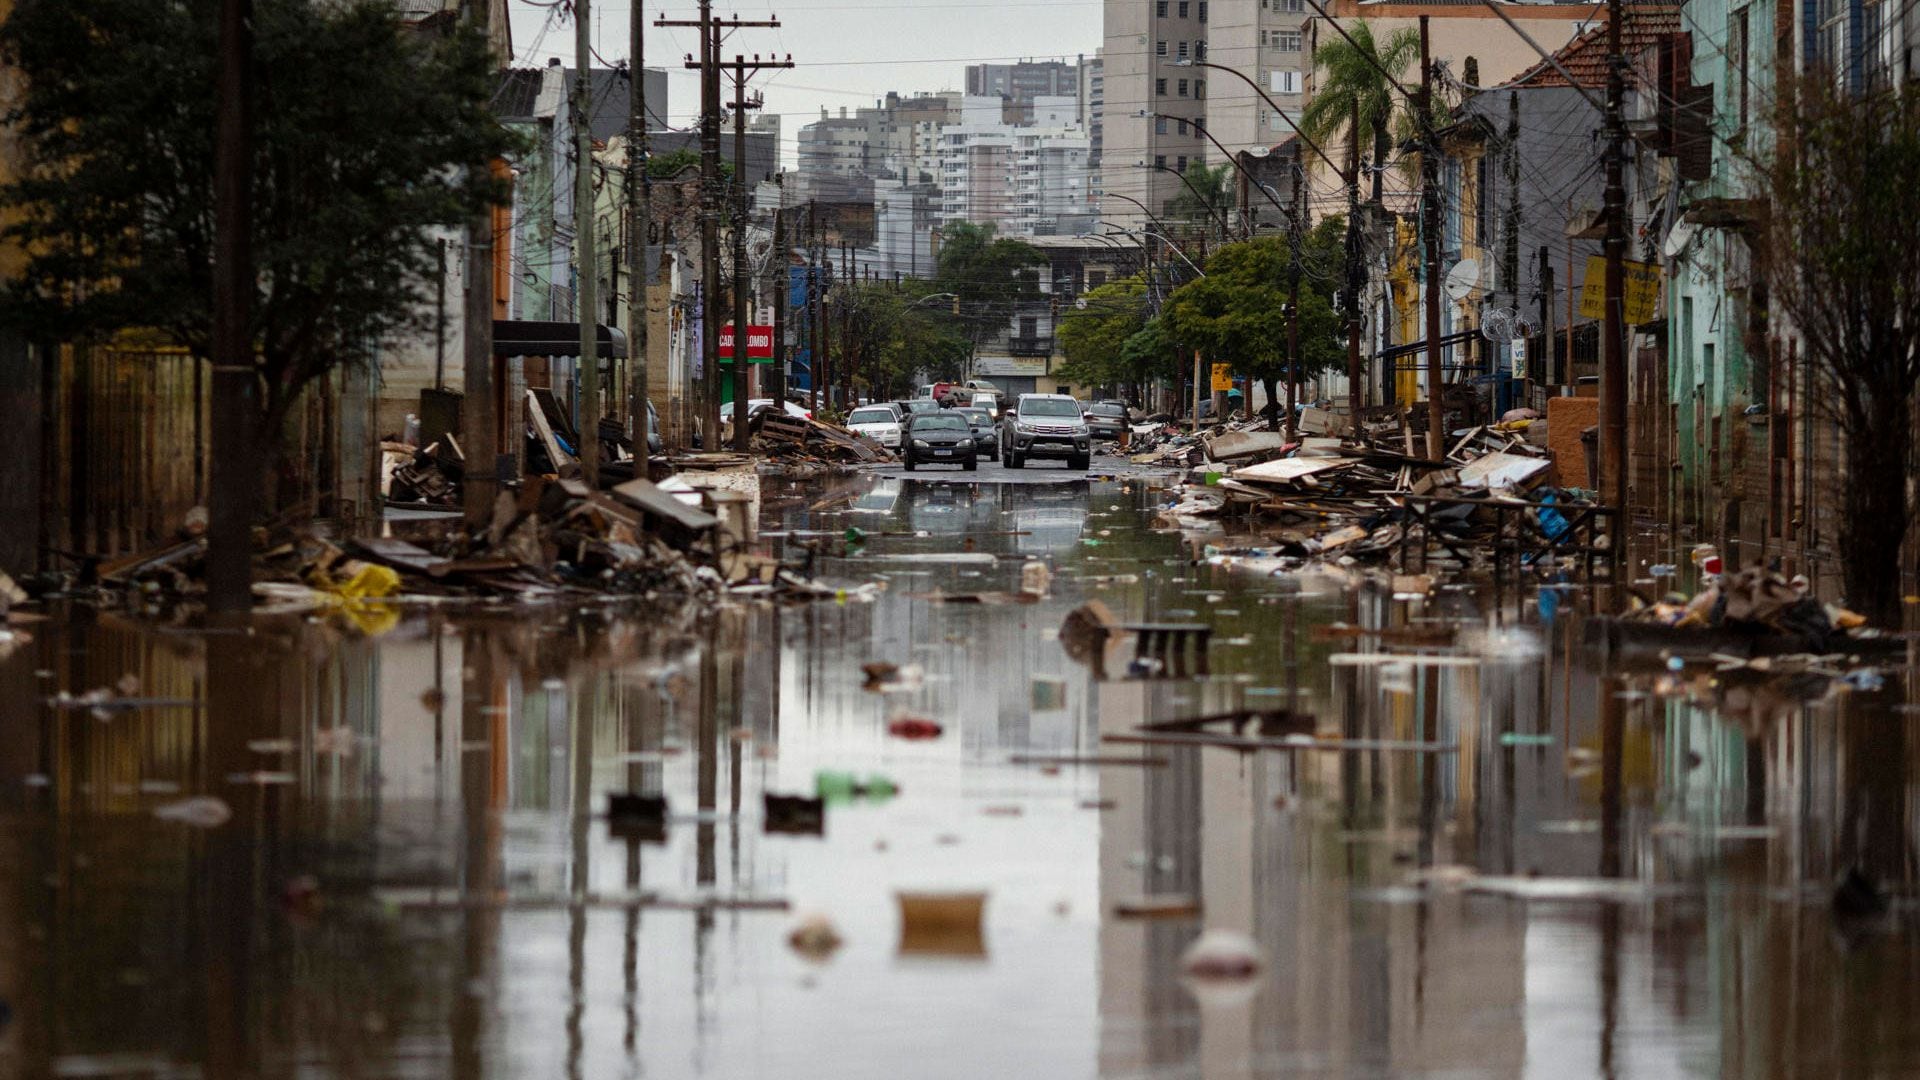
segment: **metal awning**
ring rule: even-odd
[[[580,324],[576,322],[560,322],[513,320],[494,320],[493,325],[493,354],[498,357],[535,356],[577,356],[580,352]],[[626,337],[622,331],[602,324],[597,326],[600,358],[626,358],[628,354]]]

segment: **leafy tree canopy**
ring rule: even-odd
[[[1059,372],[1061,378],[1076,384],[1103,386],[1139,385],[1173,373],[1174,348],[1153,322],[1144,278],[1137,274],[1103,284],[1085,293],[1080,304],[1063,314],[1058,333],[1066,359]]]
[[[484,165],[512,149],[512,139],[490,113],[494,65],[482,36],[464,25],[417,33],[400,25],[393,4],[374,0],[254,0],[252,247],[258,281],[252,308],[263,431],[274,431],[302,387],[337,364],[365,360],[380,341],[420,320],[437,257],[428,227],[458,225],[498,201]],[[0,292],[0,312],[32,337],[77,341],[130,328],[154,328],[201,357],[211,349],[218,0],[18,0],[0,31],[0,57],[23,77],[11,122],[29,163],[18,179],[0,189],[0,202],[13,212],[3,234],[29,253],[23,273]]]
[[[1032,245],[1014,239],[995,237],[993,226],[961,222],[945,227],[938,255],[934,283],[937,291],[955,294],[975,347],[1007,324],[1021,303],[1040,298],[1040,281],[1047,265],[1047,257]]]
[[[1231,363],[1237,373],[1265,380],[1285,379],[1287,372],[1287,300],[1291,253],[1285,238],[1264,237],[1223,247],[1208,259],[1205,277],[1188,282],[1174,292],[1161,319],[1169,336],[1187,347],[1198,349],[1209,362]],[[1338,337],[1340,322],[1321,279],[1328,276],[1315,265],[1319,252],[1303,250],[1298,364],[1301,378],[1344,363],[1344,351]]]
[[[674,178],[688,170],[698,170],[700,163],[700,153],[692,147],[682,147],[663,154],[651,154],[647,160],[647,172],[650,177],[657,180]],[[723,178],[731,180],[734,171],[733,163],[722,160],[720,164],[720,171]]]
[[[1204,232],[1209,225],[1222,222],[1235,206],[1234,168],[1229,162],[1211,167],[1196,159],[1188,165],[1178,192],[1166,203],[1167,218],[1196,225]]]
[[[939,291],[933,282],[909,278],[901,284],[856,281],[848,292],[853,306],[852,326],[859,358],[858,375],[870,395],[877,399],[906,397],[918,375],[948,380],[961,376],[972,346],[961,322],[952,316],[950,300],[935,298]]]

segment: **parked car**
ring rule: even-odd
[[[798,418],[810,419],[812,415],[811,411],[791,401],[782,402],[786,414]],[[772,408],[776,404],[773,399],[759,398],[753,398],[748,400],[748,407],[750,416],[763,410]],[[723,406],[723,410],[728,410],[726,417],[730,419],[730,406]]]
[[[1011,468],[1023,468],[1029,458],[1064,458],[1071,469],[1087,469],[1090,464],[1090,434],[1079,402],[1071,396],[1058,394],[1022,394],[1003,419],[1000,444],[1006,465]]]
[[[855,409],[847,418],[846,427],[853,432],[873,438],[886,448],[897,449],[901,445],[902,425],[901,418],[891,406],[883,404],[865,406]]]
[[[973,392],[968,407],[985,409],[995,421],[999,420],[1002,410],[1002,396],[996,392]]]
[[[920,464],[957,464],[970,471],[977,469],[977,450],[967,418],[955,410],[935,411],[916,414],[912,419],[906,432],[907,446],[903,452],[906,471],[912,471]]]
[[[1101,401],[1088,406],[1085,416],[1091,436],[1098,439],[1118,440],[1128,427],[1128,410],[1124,403],[1113,401]]]
[[[941,407],[938,402],[930,398],[916,398],[894,403],[904,410],[905,417],[909,418],[920,413],[939,411]]]
[[[976,448],[980,455],[990,461],[997,460],[999,456],[999,438],[995,419],[986,409],[975,407],[963,407],[951,411],[967,417],[973,436]]]

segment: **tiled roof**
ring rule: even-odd
[[[1630,59],[1682,30],[1678,6],[1629,3],[1625,5],[1621,36],[1623,53]],[[1603,20],[1561,49],[1554,58],[1579,86],[1595,90],[1604,89],[1607,78],[1608,33]],[[1514,88],[1568,86],[1570,81],[1544,60],[1505,85]]]

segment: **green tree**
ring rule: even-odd
[[[936,291],[954,294],[965,325],[969,346],[969,360],[980,344],[1004,328],[1023,304],[1034,302],[1041,296],[1040,281],[1048,263],[1045,255],[1031,245],[1014,239],[995,237],[994,226],[960,222],[945,228],[938,254],[934,283]]]
[[[1167,202],[1166,211],[1168,218],[1189,223],[1204,234],[1215,223],[1224,224],[1235,205],[1234,170],[1230,162],[1211,167],[1195,159],[1188,165],[1179,191]]]
[[[962,323],[951,315],[951,306],[939,297],[933,283],[910,278],[898,286],[891,283],[859,282],[851,286],[855,348],[860,358],[858,376],[873,399],[903,398],[910,392],[916,375],[923,374],[940,381],[962,376],[971,346]]]
[[[337,366],[370,362],[380,341],[423,324],[438,260],[430,226],[456,226],[498,202],[502,194],[482,166],[514,146],[489,109],[495,68],[483,37],[463,24],[422,33],[403,28],[391,3],[374,0],[256,0],[253,11],[252,246],[257,286],[252,306],[256,417],[247,439],[259,491],[290,411],[308,385]],[[0,290],[0,314],[37,340],[94,341],[128,328],[154,329],[203,359],[211,354],[218,0],[18,0],[0,31],[0,57],[23,77],[11,122],[29,163],[0,196],[12,214],[3,234],[29,253],[23,271]]]
[[[663,154],[650,155],[647,160],[647,171],[650,178],[658,180],[675,178],[687,170],[698,170],[700,163],[700,153],[692,147],[682,147]],[[734,170],[731,162],[721,161],[720,171],[723,178],[730,180]]]
[[[1286,238],[1264,237],[1225,246],[1208,258],[1205,276],[1183,284],[1173,293],[1161,318],[1169,338],[1199,351],[1208,363],[1230,363],[1235,372],[1262,380],[1270,400],[1279,400],[1278,386],[1288,375],[1288,332],[1286,311],[1291,254]],[[1326,256],[1318,244],[1303,250],[1300,298],[1298,376],[1303,380],[1319,372],[1334,369],[1344,362],[1344,350],[1339,338],[1340,321],[1331,303],[1331,291],[1323,284],[1333,278],[1320,263]],[[1323,244],[1329,222],[1324,222],[1314,235]]]
[[[1383,42],[1376,39],[1371,23],[1362,18],[1346,31],[1354,43],[1336,34],[1317,47],[1312,58],[1316,69],[1327,74],[1300,117],[1300,129],[1314,141],[1325,142],[1345,127],[1352,146],[1360,146],[1363,133],[1370,133],[1372,141],[1372,201],[1382,200],[1383,168],[1391,152],[1391,133],[1404,101],[1381,72],[1390,73],[1396,81],[1419,56],[1419,32],[1409,27],[1389,33]]]
[[[1067,359],[1058,372],[1063,380],[1091,386],[1129,387],[1137,398],[1141,388],[1157,379],[1174,374],[1175,349],[1163,333],[1151,311],[1145,280],[1137,274],[1105,283],[1087,292],[1061,319],[1058,334]]]

